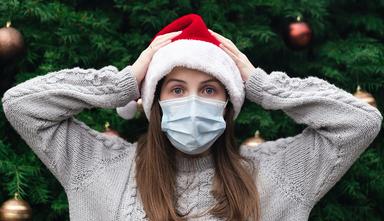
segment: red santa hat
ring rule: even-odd
[[[146,75],[142,83],[141,92],[142,103],[145,114],[148,120],[150,119],[150,112],[154,99],[155,92],[158,81],[171,72],[174,67],[181,66],[198,70],[211,75],[223,83],[230,97],[230,101],[233,105],[235,114],[233,119],[236,119],[244,102],[245,96],[245,91],[243,81],[238,68],[233,60],[224,50],[219,47],[220,41],[213,36],[209,31],[201,16],[196,14],[187,14],[173,21],[156,34],[151,41],[152,43],[156,36],[181,30],[182,32],[171,40],[172,42],[160,48],[153,56],[148,68]],[[127,113],[127,107],[120,107],[117,111],[120,116],[124,118],[124,112]]]

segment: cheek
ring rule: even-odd
[[[182,96],[183,95],[177,95],[173,92],[171,90],[173,89],[169,88],[164,88],[160,93],[160,100],[163,100],[175,98]]]
[[[166,92],[165,90],[164,90],[160,92],[160,100],[163,100],[168,98],[169,96]]]
[[[222,88],[220,93],[220,97],[224,100],[229,99],[229,95],[226,89],[224,88]]]
[[[163,86],[160,88],[159,95],[160,100],[163,100],[168,98],[170,94],[169,95],[168,88],[165,86]]]

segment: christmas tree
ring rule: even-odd
[[[372,94],[376,99],[378,109],[383,111],[384,83],[384,2],[376,0],[368,1],[325,0],[315,1],[272,0],[220,1],[128,1],[121,0],[105,1],[66,0],[56,1],[28,0],[2,0],[0,4],[0,25],[10,21],[13,27],[21,33],[24,39],[26,51],[22,58],[15,61],[1,62],[1,78],[6,80],[8,84],[2,84],[2,93],[8,88],[33,77],[61,69],[74,67],[91,68],[100,68],[107,65],[113,65],[120,69],[134,62],[142,51],[146,48],[154,35],[163,27],[184,14],[196,13],[202,16],[209,28],[229,38],[245,53],[255,66],[261,67],[268,72],[273,71],[283,71],[292,77],[317,76],[351,93],[355,92],[358,86]],[[58,182],[9,124],[0,107],[0,204],[11,198],[17,193],[32,206],[34,220],[69,220],[67,199],[64,191]],[[384,137],[381,131],[375,140],[353,165],[339,182],[331,189],[311,211],[310,220],[384,220]],[[236,134],[239,145],[258,130],[266,140],[274,140],[283,137],[292,136],[301,132],[305,125],[298,125],[281,111],[267,111],[248,100],[244,105],[241,114],[236,120]],[[95,129],[103,132],[106,121],[128,141],[134,141],[146,131],[147,121],[143,113],[139,111],[132,120],[123,120],[118,117],[114,109],[98,109],[94,108],[80,113],[76,117]],[[296,42],[293,34],[286,29],[296,22],[298,17],[304,22],[310,42]]]

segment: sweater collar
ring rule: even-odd
[[[202,171],[210,168],[214,168],[214,164],[213,155],[210,153],[206,155],[199,157],[188,157],[176,154],[175,161],[176,159],[176,166],[178,171],[187,172],[198,171]]]

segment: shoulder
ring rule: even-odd
[[[112,174],[119,173],[123,174],[126,171],[131,168],[136,154],[137,146],[137,142],[132,143],[121,137],[104,134],[91,128],[82,122],[76,119],[74,119],[80,127],[82,127],[89,132],[84,134],[87,136],[80,136],[78,142],[82,143],[87,142],[93,144],[93,147],[86,148],[78,147],[89,153],[83,155],[77,161],[73,168],[74,175],[72,177],[70,186],[75,189],[87,186],[94,181],[98,179],[102,174],[106,175],[110,173]]]

